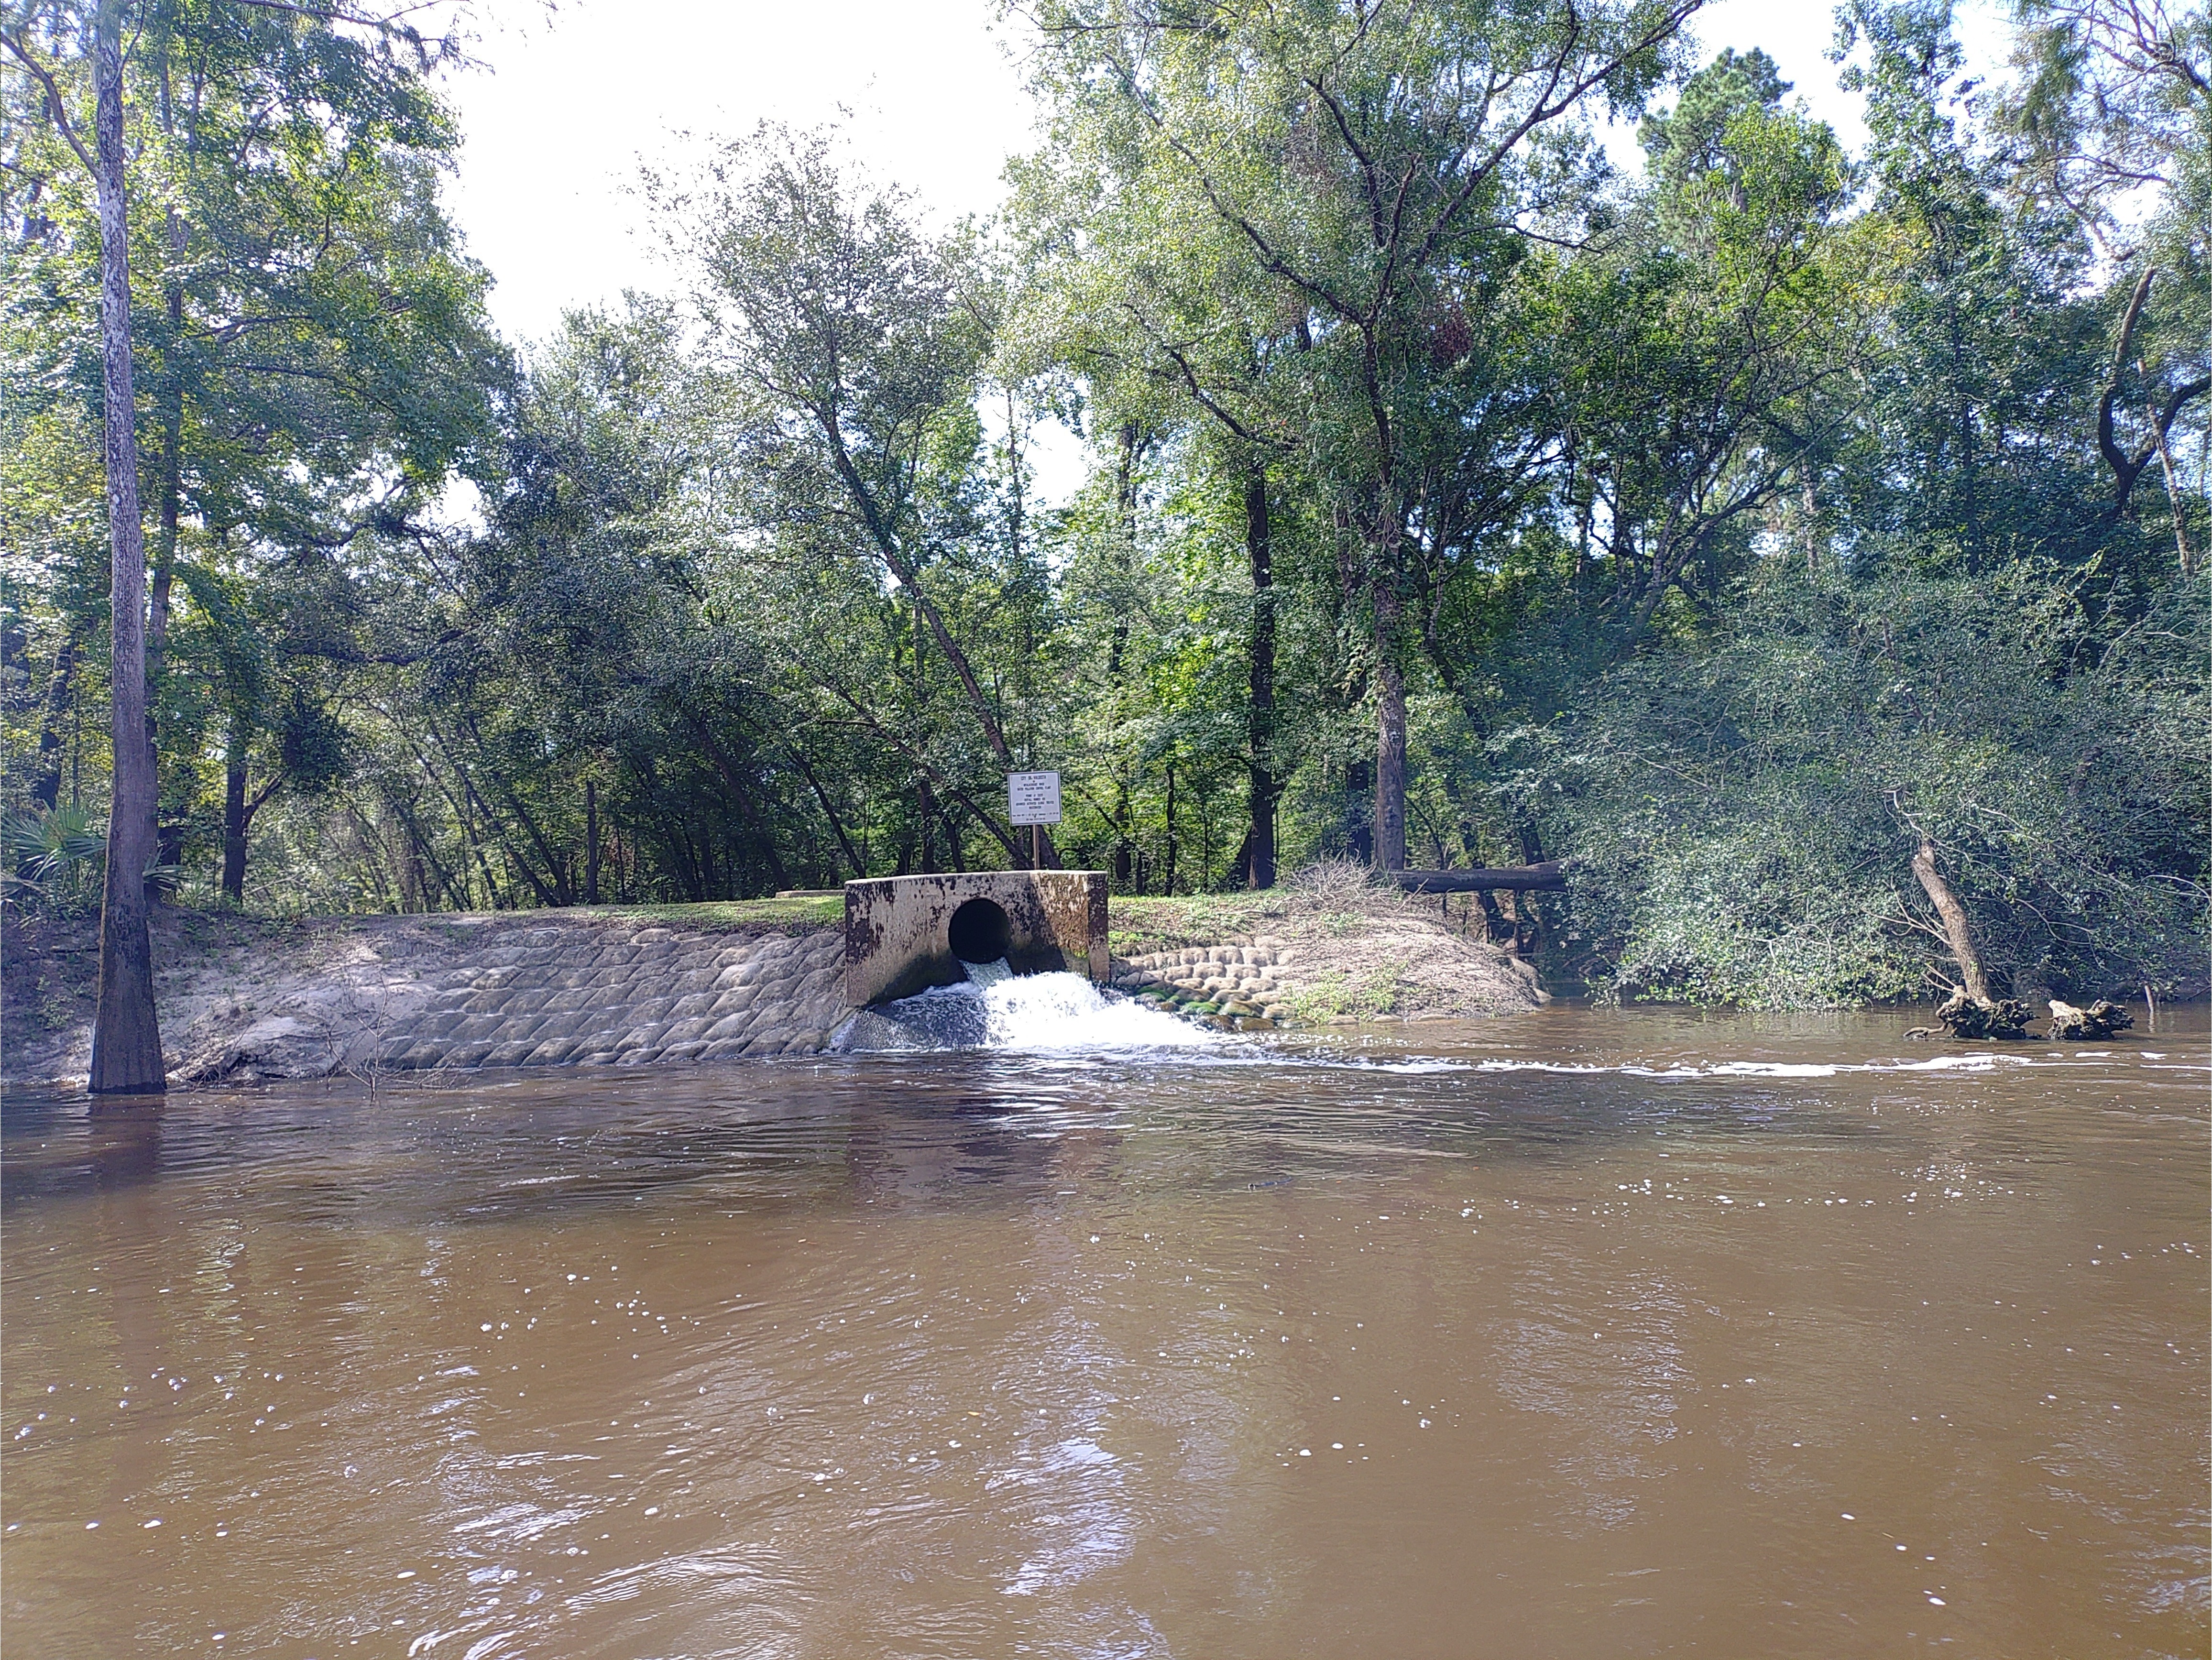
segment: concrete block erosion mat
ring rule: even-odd
[[[180,1086],[386,1073],[712,1061],[820,1052],[856,1010],[969,977],[964,965],[1006,962],[1010,973],[1067,972],[1199,1019],[1265,1028],[1523,1012],[1544,1000],[1532,967],[1455,926],[1430,903],[1327,871],[1266,894],[1113,900],[1099,873],[1014,871],[855,882],[843,891],[644,911],[596,909],[269,921],[159,909],[155,939],[171,1082]],[[91,1006],[82,966],[94,946],[86,927],[8,917],[4,1074],[12,1084],[82,1079],[88,1062]]]

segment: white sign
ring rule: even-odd
[[[1049,824],[1061,822],[1060,779],[1056,770],[1009,774],[1008,780],[1009,818],[1013,825]]]

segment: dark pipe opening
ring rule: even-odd
[[[1009,957],[1012,946],[1012,927],[1006,912],[996,903],[985,898],[973,898],[958,906],[950,919],[948,935],[951,954],[964,963],[989,964]]]

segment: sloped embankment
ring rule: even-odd
[[[676,921],[605,911],[356,918],[292,927],[239,923],[197,932],[171,918],[157,944],[164,1029],[173,1082],[184,1084],[323,1077],[343,1072],[598,1063],[620,1065],[817,1051],[844,1016],[841,931],[811,914],[781,921],[725,921],[708,915]],[[82,1078],[88,1063],[88,1025],[66,1018],[43,1032],[12,1010],[8,1072],[17,1079]],[[66,956],[72,979],[88,976],[94,959],[76,950]]]
[[[1115,986],[1179,1012],[1239,1023],[1307,1026],[1387,1019],[1448,1018],[1525,1012],[1547,1000],[1531,966],[1449,925],[1434,904],[1372,886],[1359,866],[1323,866],[1268,893],[1196,897],[1187,900],[1116,901],[1113,940]]]
[[[598,910],[334,918],[295,922],[163,911],[156,930],[158,991],[173,1083],[189,1085],[475,1067],[647,1064],[818,1052],[852,1011],[844,1000],[842,897],[684,907],[658,913]],[[1255,1028],[1515,1012],[1545,1000],[1527,967],[1450,927],[1425,906],[1365,885],[1363,877],[1324,870],[1279,893],[1113,902],[1114,984],[1182,1014]],[[96,950],[89,921],[31,931],[9,921],[3,1072],[12,1082],[84,1079]]]

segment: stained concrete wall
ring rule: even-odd
[[[1107,879],[1103,872],[1010,871],[866,879],[846,884],[845,984],[847,1000],[856,1006],[911,994],[932,985],[957,983],[964,974],[952,950],[949,933],[954,913],[969,900],[988,900],[1005,913],[1011,937],[1008,958],[1017,972],[1071,971],[1104,984],[1111,973],[1107,946]]]

